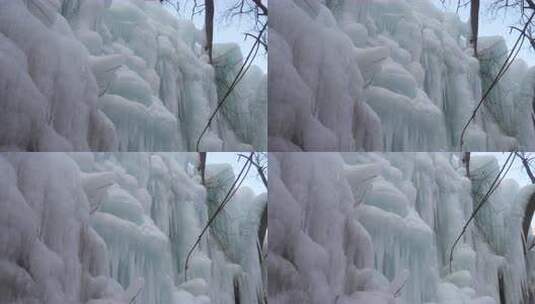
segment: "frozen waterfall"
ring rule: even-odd
[[[272,1],[270,19],[269,93],[269,150],[281,151],[459,151],[461,131],[482,95],[489,86],[507,55],[507,48],[502,37],[484,37],[480,39],[478,59],[473,56],[473,51],[467,44],[469,26],[459,20],[456,15],[443,13],[428,0],[321,0]],[[535,129],[532,119],[535,82],[535,68],[530,68],[521,60],[517,60],[494,89],[465,135],[463,149],[470,151],[507,151],[515,149],[528,150],[535,148]]]
[[[73,303],[104,304],[156,303],[206,304],[265,303],[263,278],[264,274],[260,261],[263,255],[257,241],[257,233],[262,213],[266,207],[267,194],[256,195],[247,187],[240,188],[205,236],[189,262],[188,281],[184,279],[185,256],[234,179],[234,173],[230,165],[207,165],[206,187],[201,185],[197,169],[197,154],[173,153],[119,153],[111,154],[71,153],[1,153],[0,158],[0,210],[0,303],[51,304]]]
[[[470,179],[466,177],[465,168],[456,154],[450,153],[272,153],[270,158],[269,249],[268,260],[269,288],[269,303],[278,304],[302,303],[387,304],[414,304],[433,303],[456,304],[533,303],[535,254],[522,240],[522,222],[527,205],[535,198],[535,186],[530,185],[520,189],[516,181],[505,179],[478,214],[454,252],[450,271],[449,255],[453,241],[457,238],[464,224],[500,169],[496,159],[490,155],[472,156],[470,167]],[[529,232],[527,244],[533,243],[533,233]]]
[[[236,75],[243,60],[240,48],[235,44],[215,45],[215,62],[213,66],[207,63],[207,56],[202,52],[203,33],[189,21],[179,20],[156,1],[125,0],[0,0],[0,150],[9,151],[194,151],[199,135],[231,79]],[[266,150],[267,75],[259,68],[253,67],[234,92],[202,140],[199,148],[205,151],[233,150]]]

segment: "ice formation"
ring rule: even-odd
[[[449,255],[453,241],[457,238],[464,224],[500,169],[497,160],[491,155],[472,156],[469,179],[459,158],[453,153],[310,153],[272,153],[270,160],[269,223],[269,250],[267,264],[269,281],[268,302],[276,304],[302,303],[365,304],[410,304],[433,303],[456,304],[533,303],[535,270],[535,253],[531,247],[534,235],[529,231],[527,243],[523,242],[522,224],[526,207],[535,203],[535,186],[530,185],[520,189],[516,181],[505,179],[478,214],[454,252],[450,270]]]
[[[266,206],[267,194],[255,195],[249,188],[243,187],[235,195],[202,240],[199,249],[195,251],[189,265],[188,280],[184,279],[185,256],[234,178],[231,165],[209,165],[207,169],[206,187],[202,186],[198,175],[196,154],[172,153],[147,154],[143,153],[94,154],[86,153],[1,153],[0,158],[0,210],[0,303],[72,303],[105,304],[159,303],[206,304],[265,303],[263,284],[264,271],[261,267],[257,233],[261,215]]]
[[[223,92],[243,61],[239,46],[235,44],[215,45],[215,65],[209,65],[202,49],[203,32],[195,28],[191,22],[175,18],[156,1],[131,0],[0,0],[0,150],[17,151],[195,151],[197,139]],[[239,85],[201,142],[200,149],[208,151],[231,150],[266,150],[267,77],[259,68],[254,67]]]
[[[269,151],[459,151],[461,131],[482,95],[489,86],[507,55],[507,47],[502,37],[482,37],[479,42],[478,59],[474,58],[472,48],[468,45],[469,27],[455,15],[443,13],[428,0],[290,0],[271,2],[270,27],[269,88]],[[522,60],[518,60],[493,91],[465,135],[463,149],[475,151],[506,151],[514,149],[530,150],[535,147],[535,131],[532,120],[535,80],[535,68],[529,68]]]

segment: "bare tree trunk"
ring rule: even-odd
[[[472,34],[471,41],[472,45],[473,43],[474,51],[474,56],[478,57],[477,56],[477,47],[478,33],[479,17],[480,1],[478,0],[471,0],[471,19],[470,17]]]
[[[268,209],[267,204],[263,209],[258,231],[258,236],[260,244],[260,246],[264,246],[265,238],[267,230],[268,224]]]
[[[198,169],[201,176],[202,185],[205,185],[205,176],[206,160],[207,152],[199,152],[200,160],[199,166]]]
[[[205,22],[206,40],[206,44],[205,49],[208,53],[210,65],[211,64],[213,63],[212,50],[213,52],[213,41],[214,19],[214,10],[215,12],[214,4],[214,0],[205,0]]]
[[[465,166],[466,172],[467,177],[470,178],[470,166],[469,168],[470,160],[470,152],[465,152],[463,157],[462,162],[463,162]]]

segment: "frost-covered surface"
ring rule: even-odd
[[[280,151],[308,150],[313,151],[446,151],[459,150],[461,131],[482,95],[497,73],[507,54],[506,42],[500,37],[484,37],[479,40],[478,60],[473,56],[471,47],[467,45],[469,26],[459,20],[457,16],[443,13],[427,0],[290,0],[271,2],[270,26],[269,95],[269,150]],[[489,97],[465,136],[463,149],[477,151],[503,151],[515,148],[529,150],[534,148],[535,133],[531,117],[535,83],[535,68],[530,68],[522,61],[517,61]]]
[[[243,58],[237,44],[215,45],[215,66],[209,65],[201,47],[204,34],[190,22],[175,18],[156,1],[129,0],[0,0],[0,150],[23,151],[194,151],[197,139],[230,79],[236,74]],[[209,151],[230,150],[265,150],[267,143],[266,125],[267,77],[259,68],[254,67],[224,107],[201,142],[200,149]]]
[[[185,256],[218,203],[217,199],[227,190],[234,177],[230,165],[208,165],[207,188],[200,185],[200,179],[195,168],[197,164],[196,154],[159,154],[125,153],[121,154],[59,153],[2,153],[0,157],[1,176],[0,181],[0,298],[0,303],[49,303],[126,304],[131,303],[234,304],[237,298],[243,303],[264,303],[263,277],[257,243],[257,232],[261,214],[266,205],[266,194],[256,195],[246,187],[240,189],[195,251],[190,262],[187,282],[184,277]]]
[[[527,186],[521,190],[515,181],[505,179],[480,212],[456,248],[450,271],[449,256],[451,246],[474,208],[488,188],[500,168],[494,156],[472,156],[470,181],[466,176],[465,170],[456,155],[448,153],[401,153],[379,154],[353,153],[312,153],[272,153],[270,160],[269,221],[270,226],[268,264],[269,288],[269,303],[282,304],[296,303],[393,304],[445,303],[452,304],[532,303],[529,294],[533,295],[534,261],[533,249],[525,255],[522,239],[522,220],[525,208],[535,192],[535,186]]]

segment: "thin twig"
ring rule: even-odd
[[[130,304],[134,303],[136,299],[140,293],[142,289],[142,287],[140,287],[135,295],[129,302],[129,304]]]

